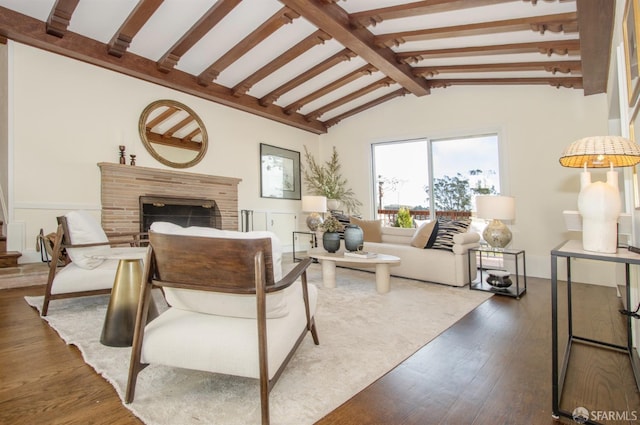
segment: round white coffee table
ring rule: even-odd
[[[321,248],[315,248],[308,251],[309,257],[317,259],[321,262],[323,283],[324,287],[329,288],[336,288],[336,263],[352,264],[362,266],[370,265],[375,266],[376,286],[377,292],[382,294],[390,291],[390,266],[396,265],[400,265],[400,258],[395,256],[383,254],[378,254],[374,257],[368,258],[344,257],[344,251],[339,251],[335,253],[330,253]]]

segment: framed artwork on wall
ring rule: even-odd
[[[638,38],[640,31],[639,21],[640,5],[640,0],[627,0],[623,18],[623,37],[625,54],[626,74],[628,98],[629,107],[635,104],[640,92],[640,71],[639,67],[640,47],[638,42]]]
[[[261,197],[266,198],[290,199],[301,200],[301,183],[300,152],[260,143],[260,155]]]

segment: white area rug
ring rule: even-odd
[[[380,296],[375,289],[375,276],[371,273],[339,268],[337,272],[338,287],[333,289],[322,288],[320,266],[314,263],[309,270],[309,282],[319,287],[319,304],[315,318],[321,345],[315,346],[308,334],[270,395],[271,419],[272,424],[295,425],[311,424],[324,416],[391,369],[492,295],[486,293],[397,278],[391,278],[391,292]],[[243,425],[260,423],[259,387],[256,380],[151,365],[140,373],[134,402],[126,406],[147,424],[206,424]],[[86,362],[112,384],[122,399],[126,387],[130,348],[114,348],[101,345],[99,339],[108,301],[106,295],[73,299],[52,301],[46,319],[67,343],[76,345],[82,353]],[[26,297],[28,303],[40,309],[42,297]]]

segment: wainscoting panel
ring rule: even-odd
[[[270,226],[269,230],[275,233],[280,240],[284,252],[292,252],[292,237],[293,231],[296,230],[297,213],[279,212],[271,212],[269,216],[268,222]]]

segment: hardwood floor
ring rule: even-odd
[[[28,306],[22,298],[26,295],[43,295],[44,286],[0,290],[0,381],[2,385],[0,392],[0,424],[138,424],[142,423],[123,406],[113,387],[84,362],[80,353],[75,346],[68,346],[39,316],[36,310]]]
[[[550,284],[548,280],[529,278],[528,293],[520,300],[494,296],[390,372],[318,422],[322,425],[339,424],[472,424],[476,425],[523,424],[557,424],[551,417],[551,359]],[[0,289],[0,424],[141,424],[124,406],[111,386],[84,363],[75,346],[67,346],[22,298],[26,295],[40,295],[43,287]],[[562,406],[571,412],[575,407],[640,414],[640,398],[629,366],[622,355],[582,345],[573,355]],[[597,338],[610,338],[619,343],[624,329],[618,313],[619,301],[614,288],[574,284],[575,327]],[[638,421],[601,421],[607,424],[632,424]],[[575,423],[565,419],[561,423]]]

